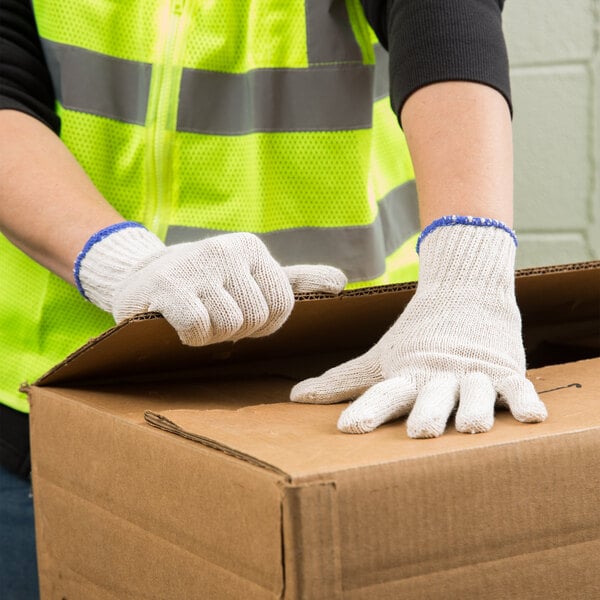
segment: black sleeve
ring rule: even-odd
[[[60,128],[60,121],[55,112],[55,96],[38,35],[30,0],[0,0],[0,109],[14,109],[28,114],[39,120],[58,133]]]
[[[390,63],[390,92],[392,107],[398,116],[407,98],[419,88],[435,82],[456,80],[477,82],[488,85],[497,90],[504,96],[512,112],[508,60],[501,19],[504,0],[361,0],[367,18],[383,46],[389,51]]]

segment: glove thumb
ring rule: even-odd
[[[374,384],[383,381],[376,346],[366,353],[329,370],[320,376],[304,380],[295,385],[291,390],[290,399],[295,402],[315,404],[331,404],[357,398]]]

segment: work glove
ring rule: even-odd
[[[148,311],[158,311],[174,327],[184,345],[198,346],[246,337],[268,336],[280,327],[292,311],[295,292],[319,292],[336,294],[342,291],[347,281],[345,275],[334,267],[318,265],[299,265],[281,268],[258,237],[249,233],[229,233],[200,241],[166,246],[152,233],[139,224],[128,222],[110,226],[92,236],[76,260],[74,272],[76,284],[83,296],[102,309],[111,313],[117,323],[136,314]]]
[[[454,423],[458,431],[468,433],[486,432],[493,426],[495,402],[506,405],[518,421],[539,422],[546,418],[548,412],[525,375],[525,357],[521,334],[521,320],[514,293],[514,267],[516,236],[505,224],[489,219],[450,216],[437,220],[422,232],[419,240],[420,268],[419,282],[414,296],[393,326],[368,352],[326,372],[322,376],[299,382],[292,390],[290,400],[303,403],[328,404],[357,398],[340,416],[337,427],[345,433],[366,433],[389,421],[407,415],[407,432],[411,438],[427,438],[441,435],[454,408],[458,405]]]

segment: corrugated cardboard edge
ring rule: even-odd
[[[516,270],[515,275],[517,282],[521,279],[559,273],[565,273],[577,271],[600,269],[600,260],[591,261],[525,268]],[[418,282],[408,282],[400,284],[392,284],[354,289],[343,292],[344,296],[359,296],[402,291],[415,291]],[[325,294],[315,293],[309,294],[300,294],[297,298],[299,301],[324,299],[330,297]]]

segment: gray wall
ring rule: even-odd
[[[515,225],[520,242],[516,266],[523,267],[581,261],[600,258],[600,0],[507,0],[504,10],[504,28],[510,57],[514,111],[515,175]]]

